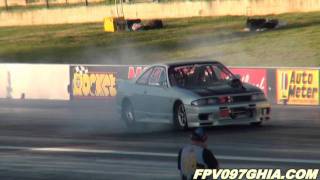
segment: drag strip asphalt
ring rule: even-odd
[[[179,148],[189,142],[190,131],[182,132],[174,132],[169,125],[157,124],[143,124],[137,129],[127,129],[114,108],[103,102],[84,102],[14,101],[6,102],[0,101],[0,179],[95,179],[179,179],[179,174],[176,168],[176,158]],[[272,119],[261,127],[243,126],[214,127],[207,129],[209,135],[208,146],[216,155],[221,167],[228,168],[279,168],[283,169],[294,168],[320,168],[320,135],[319,131],[320,125],[320,107],[302,107],[296,106],[292,107],[274,106],[272,113]]]

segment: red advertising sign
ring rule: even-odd
[[[129,66],[128,71],[128,79],[132,79],[138,77],[146,67],[147,66]]]
[[[235,74],[239,74],[241,77],[242,82],[245,82],[253,85],[258,87],[263,90],[266,95],[267,95],[268,90],[267,77],[267,71],[266,69],[254,68],[230,68],[231,72]]]

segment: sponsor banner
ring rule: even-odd
[[[131,79],[133,79],[137,77],[142,73],[145,68],[147,68],[147,66],[139,66],[129,65],[128,68],[128,77],[129,81]]]
[[[64,100],[68,100],[69,98],[68,88],[69,80],[69,65],[38,64],[0,64],[0,98],[15,99],[41,99]]]
[[[88,66],[80,65],[78,66],[70,66],[70,85],[71,83],[70,95],[72,99],[97,99],[115,97],[117,93],[116,84],[119,72],[121,72],[121,66]]]
[[[308,105],[319,105],[319,70],[307,69],[277,69],[276,73],[277,81],[277,103],[280,104]]]
[[[231,68],[229,69],[233,72],[232,73],[240,75],[241,77],[242,82],[245,82],[253,85],[258,87],[263,90],[266,95],[268,95],[267,71],[266,69],[254,68]]]
[[[116,96],[117,90],[117,79],[129,80],[133,79],[139,76],[146,66],[142,65],[82,65],[70,65],[70,98],[73,99],[99,99],[112,98]]]

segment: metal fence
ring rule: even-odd
[[[61,7],[82,6],[97,5],[109,5],[118,3],[135,3],[154,2],[158,2],[158,0],[0,0],[0,9],[5,10],[19,9],[32,8],[40,8]]]

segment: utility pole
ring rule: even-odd
[[[11,99],[12,97],[12,90],[13,92],[11,81],[11,74],[9,70],[7,73],[7,84],[8,82],[6,89],[6,97],[7,99]]]
[[[7,0],[4,0],[5,5],[6,9],[7,11],[8,9],[8,4]]]
[[[46,7],[49,8],[49,0],[46,0]]]

